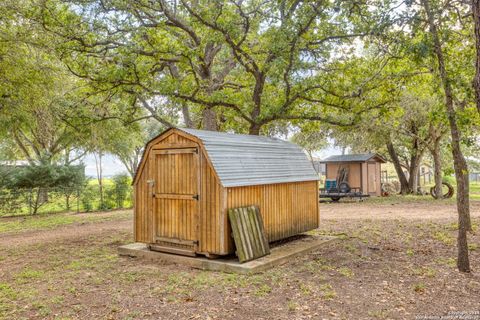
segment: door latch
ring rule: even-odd
[[[196,200],[199,200],[199,195],[197,194],[195,195],[193,195],[192,198]]]

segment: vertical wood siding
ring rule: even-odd
[[[361,170],[362,170],[362,163],[345,163],[341,164],[335,163],[328,163],[327,168],[326,175],[326,179],[336,179],[337,177],[338,170],[340,166],[348,168],[348,183],[351,188],[362,188],[361,180],[362,176]],[[366,192],[366,189],[363,190]]]
[[[151,192],[149,185],[147,183],[147,179],[149,167],[148,160],[144,168],[139,177],[138,182],[135,187],[134,220],[135,231],[134,232],[136,242],[148,243],[152,242],[152,217],[149,213],[149,208],[151,205],[152,197],[150,196]]]
[[[381,189],[381,164],[382,163],[378,162],[376,164],[376,177],[377,177],[376,181],[377,187],[377,191],[376,195],[379,196],[383,195],[382,194]]]
[[[199,240],[198,248],[199,252],[221,254],[229,253],[224,246],[225,242],[222,236],[223,224],[227,222],[226,218],[223,214],[220,201],[223,190],[203,151],[199,147],[199,160],[200,172],[198,177],[200,186],[199,192],[192,184],[194,173],[192,159],[188,154],[177,154],[173,156],[156,155],[156,159],[150,159],[147,153],[144,167],[135,186],[135,242],[154,243],[152,227],[156,227],[157,234],[166,237],[176,238],[185,236],[189,240]],[[158,193],[199,193],[200,208],[197,223],[189,219],[195,210],[195,201],[187,200],[170,200],[156,199],[156,207],[153,206],[153,199],[151,195],[154,191]],[[151,149],[155,150],[173,147],[191,146],[194,141],[178,134],[173,133],[154,142]],[[150,178],[155,180],[155,190],[150,190],[147,182]],[[180,214],[177,220],[172,215],[177,209]],[[156,215],[157,226],[153,226],[153,215]]]
[[[181,155],[174,157],[169,156],[162,160],[162,156],[149,157],[151,151],[182,146],[189,147],[200,141],[194,139],[190,139],[176,132],[172,133],[152,141],[135,185],[134,226],[135,242],[153,243],[154,227],[162,236],[175,238],[187,233],[189,239],[198,240],[198,253],[222,254],[233,253],[234,247],[227,215],[228,209],[242,206],[257,205],[263,217],[268,240],[273,241],[317,228],[319,223],[318,196],[318,188],[317,181],[313,181],[228,188],[222,187],[203,150],[199,147],[198,163],[199,167],[199,201],[184,200],[168,201],[154,200],[151,193],[194,193],[195,189],[191,184],[193,172],[191,158]],[[188,218],[193,210],[190,205],[199,202],[197,223]],[[173,217],[161,214],[175,211],[168,206],[176,206],[175,210],[181,213],[181,218],[169,222]],[[155,180],[155,190],[148,185],[147,180]],[[174,228],[166,229],[165,225],[173,225]],[[158,223],[154,226],[154,214]]]
[[[229,188],[227,190],[227,209],[251,205],[255,205],[259,207],[265,224],[265,229],[269,242],[281,239],[303,232],[317,228],[319,224],[318,197],[317,181],[308,181],[306,182],[300,182],[276,184]],[[229,243],[229,249],[233,245]],[[227,241],[231,242],[230,236]]]
[[[376,167],[376,163],[369,163],[371,162],[367,163],[367,171],[368,177],[367,175],[368,181],[368,193],[372,193],[375,194],[377,193],[377,178],[376,176],[377,172]]]
[[[221,210],[220,195],[223,189],[220,184],[213,170],[209,164],[207,159],[203,153],[201,153],[200,162],[201,188],[200,201],[201,211],[200,209],[199,238],[200,252],[222,254],[228,253],[222,248],[221,229]]]

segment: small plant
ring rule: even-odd
[[[330,284],[323,284],[325,285],[321,285],[320,288],[319,288],[322,293],[322,297],[327,300],[331,300],[335,298],[336,296],[336,292],[335,292]]]
[[[357,252],[357,248],[351,244],[348,243],[344,245],[344,248],[349,252],[353,254],[355,254]]]
[[[353,271],[350,268],[346,267],[342,267],[337,269],[337,272],[343,276],[350,278],[352,278],[354,275]]]
[[[122,280],[123,278],[126,282],[131,283],[137,282],[141,277],[141,274],[133,271],[134,272],[126,272],[122,274]],[[99,280],[101,280],[100,278]]]
[[[297,310],[298,306],[298,303],[294,302],[296,301],[290,300],[287,305],[289,311],[293,311]]]
[[[64,297],[62,296],[55,296],[51,299],[51,303],[55,305],[61,305],[64,301]]]
[[[212,282],[210,278],[209,273],[205,272],[201,272],[193,278],[192,283],[194,288],[198,289],[206,287]]]
[[[168,285],[172,286],[173,287],[179,287],[184,281],[184,277],[182,273],[180,274],[179,274],[174,273],[169,275],[167,281]]]
[[[470,251],[474,251],[478,249],[478,248],[477,244],[470,243],[469,245],[468,243],[468,247]]]
[[[50,315],[51,311],[46,305],[40,302],[34,302],[33,301],[32,306],[37,309],[40,315],[45,318],[49,315]]]
[[[386,319],[388,315],[388,312],[384,310],[377,310],[373,311],[369,311],[368,314],[370,317],[375,318],[382,319]]]
[[[457,231],[458,229],[458,223],[454,222],[455,223],[451,223],[446,226],[447,228],[448,229],[452,231]]]
[[[478,228],[478,224],[476,223],[472,223],[472,228],[473,232],[476,232]]]
[[[28,281],[30,280],[37,279],[41,278],[44,274],[43,271],[31,269],[30,267],[27,267],[23,269],[23,271],[16,275],[16,277],[17,281],[22,282]]]
[[[454,258],[439,258],[435,261],[439,264],[446,265],[451,267],[456,266],[456,259]]]
[[[443,244],[451,246],[452,245],[455,243],[454,238],[445,232],[438,231],[434,233],[433,238],[443,243]]]
[[[303,270],[308,271],[312,273],[318,273],[322,271],[334,270],[334,267],[328,264],[326,260],[323,258],[317,258],[312,261],[309,261],[304,264]]]
[[[312,293],[312,289],[307,285],[302,283],[301,285],[300,283],[300,289],[302,293],[302,294],[307,296],[311,294]]]
[[[272,290],[272,288],[266,284],[265,284],[261,286],[255,291],[255,296],[260,297],[262,297],[268,295]]]
[[[418,293],[423,293],[425,290],[425,284],[421,283],[418,283],[414,285],[414,291]]]
[[[132,320],[140,318],[141,314],[141,312],[137,311],[133,311],[129,313],[125,319],[126,320]]]
[[[419,268],[413,269],[413,274],[422,276],[420,275],[426,276],[431,278],[435,277],[436,273],[435,269],[434,269],[430,267],[421,267],[423,268]]]
[[[406,253],[409,257],[413,257],[414,255],[415,254],[413,249],[409,248],[410,249],[407,249]]]
[[[308,261],[310,262],[305,263],[304,268],[304,270],[309,272],[314,273],[317,271],[316,264],[314,261]]]
[[[0,283],[0,299],[4,297],[10,300],[14,300],[17,299],[18,294],[17,293],[11,286],[5,283]]]

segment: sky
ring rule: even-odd
[[[109,177],[121,173],[128,174],[123,164],[115,157],[111,155],[107,155],[102,158],[103,166],[103,173],[104,177]],[[82,160],[85,165],[85,175],[89,177],[96,178],[96,170],[95,159],[93,154],[89,154]]]

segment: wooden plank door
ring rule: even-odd
[[[367,163],[367,167],[368,187],[368,191],[370,194],[378,192],[377,191],[377,187],[376,189],[377,183],[376,164],[374,163]]]
[[[178,253],[183,250],[194,252],[197,250],[198,242],[197,230],[199,207],[199,165],[198,148],[174,148],[168,149],[151,150],[151,154],[154,176],[154,190],[153,195],[154,200],[153,213],[154,221],[153,236],[154,242],[160,246],[160,251],[168,251]],[[175,248],[178,250],[162,250],[161,246]]]

